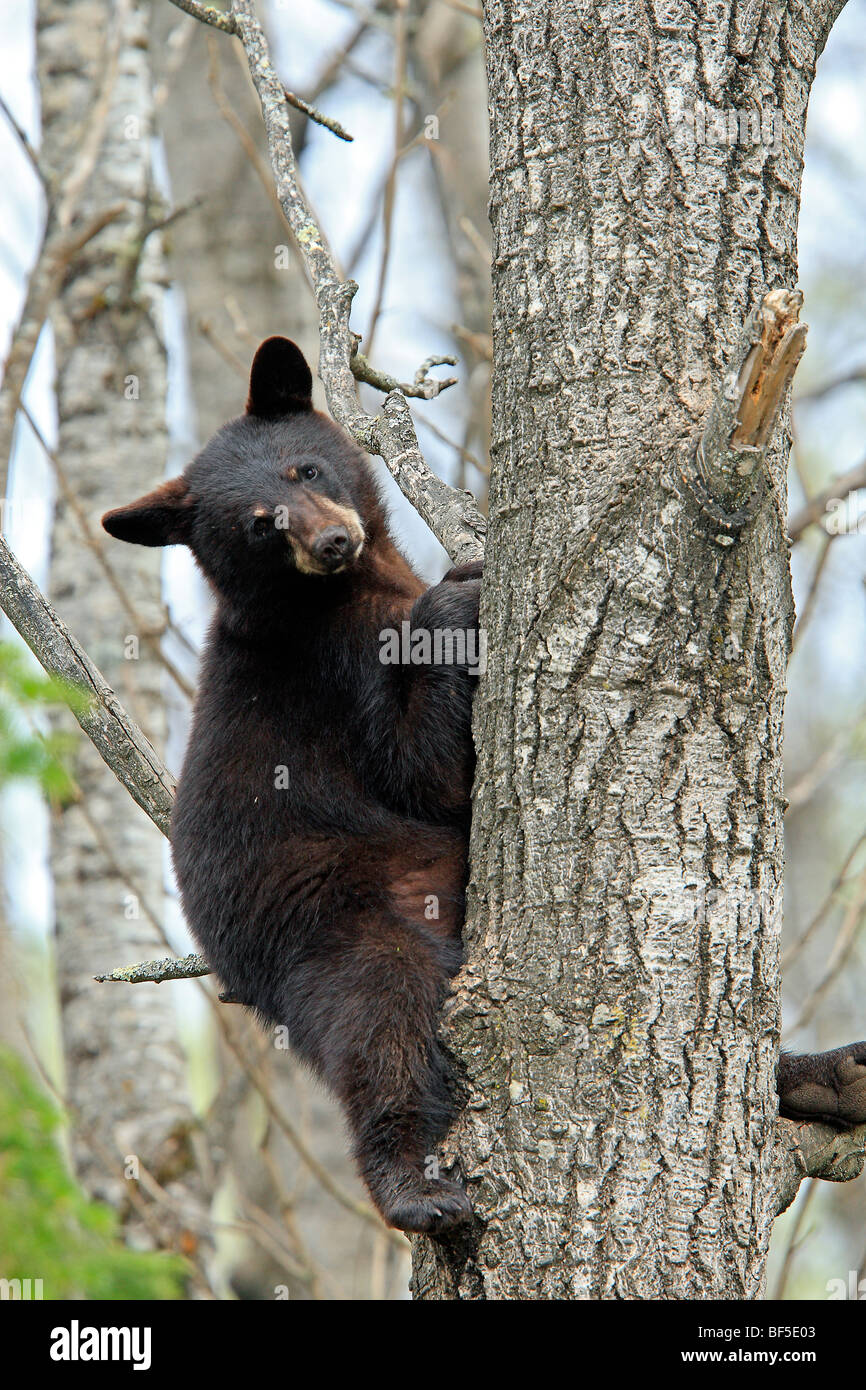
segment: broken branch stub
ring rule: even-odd
[[[761,479],[760,468],[788,387],[805,348],[807,325],[798,322],[803,296],[799,290],[776,289],[767,293],[746,324],[730,369],[714,401],[694,457],[699,499],[705,493],[711,512],[713,503],[719,510],[718,522],[730,519],[732,531],[740,528],[753,512]]]

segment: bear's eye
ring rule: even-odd
[[[259,515],[254,518],[252,524],[252,532],[255,536],[260,537],[269,533],[273,527],[273,517],[265,515]]]
[[[301,468],[300,473],[301,477],[306,481],[310,481],[319,476],[319,469],[313,465],[309,465]]]

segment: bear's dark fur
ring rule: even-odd
[[[347,1113],[360,1172],[386,1222],[404,1230],[439,1232],[470,1215],[464,1190],[426,1172],[454,1110],[450,1073],[436,1034],[437,1011],[459,963],[473,769],[470,718],[475,679],[466,664],[388,665],[380,660],[380,633],[388,628],[477,630],[480,566],[451,570],[441,583],[426,589],[394,545],[366,459],[337,426],[311,407],[312,374],[298,349],[283,338],[271,338],[255,354],[246,415],[226,423],[181,477],[102,519],[111,535],[144,545],[188,544],[216,593],[217,607],[203,659],[193,726],[172,820],[173,855],[185,913],[195,937],[231,997],[248,1004],[270,1023],[287,1026],[290,1043],[338,1095]],[[783,1109],[850,1120],[866,1116],[866,1044],[814,1058],[782,1058],[778,1077]]]

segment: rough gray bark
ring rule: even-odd
[[[489,666],[476,703],[477,773],[466,966],[444,1030],[465,1070],[470,1102],[452,1139],[479,1223],[458,1245],[415,1241],[415,1295],[427,1298],[747,1298],[759,1296],[779,1180],[774,1073],[778,1042],[782,848],[781,725],[792,612],[784,518],[787,438],[777,429],[761,510],[737,541],[721,545],[681,478],[745,319],[767,289],[796,285],[796,231],[806,105],[817,58],[841,3],[765,6],[717,0],[651,10],[630,0],[595,8],[556,0],[489,0],[485,12],[491,117],[491,217],[494,234],[494,391],[490,529],[482,618],[488,628]],[[775,111],[777,144],[717,138],[715,114]]]
[[[147,987],[108,998],[92,976],[113,963],[151,954],[162,943],[132,891],[160,904],[163,886],[163,838],[104,768],[91,745],[82,739],[72,768],[83,797],[54,821],[52,839],[58,978],[74,1162],[84,1186],[119,1208],[129,1239],[138,1244],[189,1244],[207,1196],[192,1157],[191,1134],[194,1122],[186,1087],[186,1065],[172,993]],[[133,496],[158,482],[165,469],[165,358],[160,325],[161,262],[153,239],[143,244],[141,234],[151,212],[151,83],[145,27],[147,4],[118,0],[39,0],[37,54],[43,117],[42,157],[51,174],[70,166],[76,156],[76,142],[112,49],[117,56],[102,138],[79,202],[80,215],[88,219],[105,206],[122,206],[122,214],[98,235],[70,269],[51,311],[56,349],[60,459],[91,520],[121,497]],[[165,744],[162,668],[110,588],[61,496],[52,531],[51,598],[157,747]],[[158,631],[163,621],[159,553],[130,547],[113,562],[149,625]],[[124,1161],[132,1156],[167,1190],[171,1204],[143,1207],[139,1185],[125,1182]],[[138,653],[124,644],[129,637],[139,639]]]

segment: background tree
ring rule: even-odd
[[[143,4],[39,1],[36,46],[44,123],[40,159],[49,187],[46,238],[69,234],[70,225],[105,223],[66,271],[51,302],[50,319],[54,332],[60,476],[51,539],[50,596],[93,652],[95,659],[157,746],[165,742],[166,723],[160,636],[165,620],[158,555],[111,556],[112,585],[105,572],[100,541],[83,545],[80,521],[109,506],[120,485],[134,489],[162,477],[166,444],[166,366],[161,326],[162,270],[158,240],[148,235],[162,214],[151,161],[153,112]],[[81,796],[55,819],[52,829],[52,866],[57,932],[57,965],[66,1076],[76,1171],[85,1188],[118,1208],[136,1243],[196,1246],[200,1229],[183,1205],[206,1198],[191,1139],[193,1123],[177,1010],[163,991],[130,992],[119,1008],[105,1011],[92,984],[108,954],[136,955],[164,944],[146,909],[151,905],[161,926],[164,870],[162,838],[116,781],[104,778],[102,764],[89,742],[78,742],[73,771]],[[169,1193],[174,1204],[151,1209],[137,1201],[142,1168]]]

